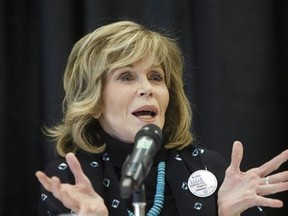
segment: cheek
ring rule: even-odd
[[[130,98],[128,93],[131,92],[131,89],[126,89],[122,87],[120,88],[116,86],[110,85],[111,86],[107,86],[107,90],[103,92],[103,113],[106,113],[106,116],[108,116],[111,118],[116,118],[123,117],[127,110],[127,107],[129,103],[129,98]]]
[[[169,93],[168,89],[164,90],[163,90],[159,97],[159,101],[161,108],[161,116],[163,119],[164,121],[165,119],[165,114],[166,114],[169,102]]]
[[[170,95],[168,89],[166,89],[163,96],[163,101],[165,108],[165,113],[167,111],[168,103],[169,105]]]
[[[104,89],[102,93],[103,109],[104,112],[109,110],[113,110],[114,107],[115,109],[115,104],[118,104],[119,97],[118,96],[118,92],[122,90],[116,87],[118,86],[116,86],[110,83],[108,83]]]

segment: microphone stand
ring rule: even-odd
[[[145,188],[144,183],[142,183],[139,185],[133,181],[133,179],[129,177],[125,177],[121,179],[120,188],[121,197],[125,199],[129,198],[132,194],[133,192],[132,206],[133,204],[134,210],[134,216],[145,216],[146,198],[145,192]]]
[[[143,183],[142,183],[138,189],[133,192],[133,201],[132,205],[134,206],[134,216],[145,216],[146,197],[145,194],[145,187]]]

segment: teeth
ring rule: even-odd
[[[138,116],[138,118],[145,119],[152,119],[152,116]]]

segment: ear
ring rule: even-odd
[[[102,110],[101,109],[97,109],[94,114],[93,116],[95,119],[99,119],[102,113]]]

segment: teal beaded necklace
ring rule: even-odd
[[[165,173],[166,163],[163,161],[158,164],[157,175],[156,193],[155,193],[153,206],[152,207],[149,211],[146,216],[156,216],[160,215],[162,209],[164,204],[164,200],[165,184]],[[128,215],[130,216],[134,216],[134,214],[131,210],[127,209],[128,211]]]

